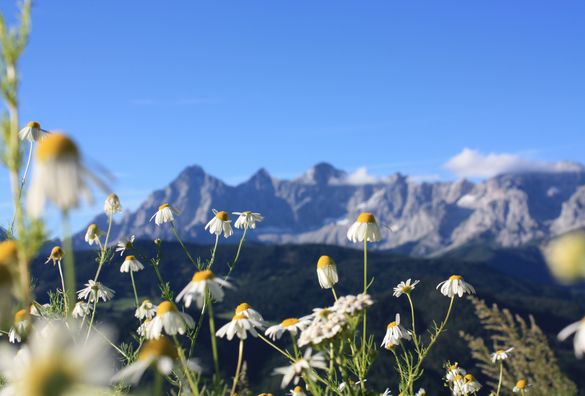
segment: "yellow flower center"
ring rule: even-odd
[[[299,323],[299,319],[295,318],[290,318],[286,319],[281,322],[281,325],[283,328],[287,328],[295,325]]]
[[[17,258],[17,245],[16,241],[12,240],[8,240],[0,243],[0,264],[12,264],[16,262]]]
[[[463,277],[459,275],[453,275],[449,277],[450,282],[451,281],[458,280],[460,281],[463,280]]]
[[[358,216],[357,222],[364,223],[375,223],[376,221],[374,216],[372,213],[364,212]]]
[[[22,310],[17,311],[14,318],[14,322],[17,323],[21,322],[25,320],[27,316],[27,311],[24,309],[20,309]]]
[[[169,207],[170,205],[167,203],[163,203],[163,204],[159,206],[159,211]]]
[[[205,271],[200,271],[195,273],[192,278],[193,283],[194,282],[198,282],[212,279],[215,277],[213,272],[210,270],[203,270]]]
[[[235,311],[236,314],[239,314],[251,308],[251,306],[247,303],[242,303],[238,305]]]
[[[63,257],[63,250],[58,246],[54,246],[51,251],[50,256],[52,259],[59,259]]]
[[[31,128],[36,128],[40,129],[40,127],[41,127],[39,122],[33,121],[31,121],[27,123],[27,126]]]
[[[300,393],[302,392],[302,388],[299,386],[297,386],[292,390],[296,393]]]
[[[526,381],[525,379],[521,379],[517,381],[516,386],[519,389],[524,389],[526,386]]]
[[[169,312],[175,312],[176,310],[175,306],[169,301],[163,301],[158,305],[156,313],[157,316],[161,316]]]
[[[449,371],[457,370],[458,368],[458,363],[456,363],[450,366],[449,367]]]
[[[458,375],[454,377],[454,381],[460,381],[464,378],[460,375]]]
[[[218,219],[222,221],[227,221],[229,218],[229,216],[227,212],[223,211],[220,211],[216,213],[215,217]]]
[[[62,158],[66,156],[72,156],[79,159],[79,152],[77,147],[71,139],[64,135],[56,133],[52,133],[47,135],[39,144],[36,153],[37,159],[40,161],[44,161]]]
[[[501,355],[507,353],[503,350],[498,350],[494,353],[496,353],[496,355]]]
[[[114,193],[110,193],[107,198],[107,200],[111,202],[115,202],[119,201],[119,197]]]
[[[138,360],[145,360],[153,356],[159,358],[165,356],[174,359],[177,357],[177,351],[175,347],[163,336],[159,337],[161,338],[151,340],[146,343],[141,349],[138,356]]]
[[[396,344],[387,344],[384,346],[386,350],[391,350],[395,348],[396,346]]]
[[[397,324],[394,320],[393,322],[391,322],[387,325],[387,329],[390,329],[397,326]]]
[[[330,266],[334,266],[336,265],[334,261],[331,257],[324,255],[320,257],[317,264],[317,268],[324,268]]]
[[[412,286],[406,285],[404,286],[403,286],[401,290],[402,292],[407,294],[411,292],[413,290]]]
[[[29,395],[58,395],[69,394],[76,381],[79,376],[79,368],[75,366],[62,357],[54,355],[47,359],[41,359],[31,363],[31,367],[27,370],[33,375],[27,376],[27,380],[22,383],[22,391],[18,394]]]
[[[95,235],[99,233],[99,229],[97,225],[95,224],[90,224],[88,227],[88,233]]]
[[[466,374],[464,377],[464,381],[468,383],[471,382],[473,382],[475,380],[472,374]]]
[[[243,314],[238,314],[233,316],[232,321],[237,321],[243,319],[247,319],[247,317]]]
[[[144,299],[142,303],[142,305],[150,304],[151,303],[149,299]]]
[[[132,261],[136,260],[135,256],[131,255],[130,255],[126,257],[125,261]]]

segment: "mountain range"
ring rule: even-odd
[[[199,166],[188,166],[167,186],[150,194],[137,210],[124,213],[112,226],[111,241],[134,235],[139,239],[174,239],[171,227],[159,227],[149,220],[163,202],[180,210],[175,226],[185,241],[209,244],[214,240],[203,227],[213,215],[212,208],[229,212],[249,210],[262,213],[266,219],[248,237],[263,243],[321,243],[345,246],[351,246],[346,237],[347,229],[361,211],[373,212],[383,228],[383,240],[375,245],[376,249],[391,250],[414,256],[435,256],[478,242],[491,246],[506,248],[537,244],[559,234],[585,226],[585,168],[578,164],[563,171],[549,172],[529,172],[499,175],[476,183],[464,179],[455,181],[419,182],[399,173],[375,180],[356,180],[349,174],[326,163],[319,163],[297,178],[288,181],[272,177],[265,169],[261,169],[245,182],[232,186],[207,173]],[[103,230],[107,225],[107,216],[101,215],[92,220]],[[75,236],[76,247],[83,247],[83,230]]]

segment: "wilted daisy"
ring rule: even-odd
[[[454,364],[449,366],[447,370],[446,376],[446,380],[450,382],[456,381],[454,380],[458,377],[464,378],[463,377],[466,373],[465,369],[459,367],[458,363],[454,363]]]
[[[135,313],[135,317],[141,320],[146,319],[144,318],[150,319],[154,317],[156,313],[156,309],[158,309],[147,299],[145,299],[140,306],[136,309]]]
[[[397,313],[395,317],[395,321],[391,322],[387,325],[387,328],[385,336],[381,345],[386,347],[390,345],[394,345],[398,344],[401,339],[409,340],[411,337],[410,332],[400,325],[400,315]]]
[[[87,299],[89,303],[94,302],[97,298],[98,302],[101,298],[105,302],[110,300],[114,297],[115,292],[101,283],[90,279],[85,285],[86,287],[82,289],[77,292],[79,299]]]
[[[148,339],[156,339],[160,337],[164,328],[165,333],[172,336],[178,334],[184,335],[188,328],[194,328],[194,319],[189,315],[178,311],[176,307],[169,301],[163,301],[158,305],[155,317],[151,320],[147,332]]]
[[[224,294],[222,287],[231,287],[230,283],[220,278],[216,277],[211,270],[203,270],[194,273],[191,281],[187,285],[176,297],[176,302],[183,300],[186,308],[190,307],[193,300],[196,300],[197,305],[200,309],[202,307],[208,290],[212,299],[215,301],[220,302],[223,300]]]
[[[320,286],[325,289],[329,289],[333,287],[338,281],[338,276],[336,264],[332,258],[324,255],[320,257],[317,263],[317,273]]]
[[[235,311],[235,315],[242,314],[249,318],[261,323],[264,323],[264,320],[262,316],[258,311],[254,309],[247,303],[241,303],[236,307]]]
[[[100,244],[100,231],[97,225],[95,224],[90,224],[87,229],[85,236],[85,240],[90,246],[94,243]]]
[[[444,295],[451,298],[457,295],[460,297],[462,297],[464,293],[475,294],[475,290],[473,286],[468,283],[464,281],[463,277],[458,275],[451,275],[448,280],[439,283],[436,288],[439,289],[440,287],[440,292]]]
[[[117,243],[115,251],[120,253],[120,256],[123,256],[126,251],[134,247],[135,235],[133,235],[128,239],[122,239]]]
[[[302,358],[298,359],[289,366],[277,368],[273,371],[276,376],[278,374],[283,375],[283,379],[281,383],[282,388],[286,387],[292,380],[296,386],[299,382],[300,378],[304,375],[307,375],[312,381],[316,380],[316,376],[312,369],[327,369],[327,365],[323,354],[319,353],[312,355],[312,348],[307,348]]]
[[[260,213],[256,213],[249,211],[242,212],[232,212],[232,214],[239,216],[234,224],[236,229],[246,228],[255,229],[256,225],[256,222],[261,222],[264,218]]]
[[[90,176],[88,172],[82,165],[79,150],[73,141],[65,135],[57,133],[47,134],[39,143],[36,152],[36,163],[33,171],[27,198],[27,208],[32,218],[38,218],[42,214],[47,200],[55,204],[63,213],[79,206],[80,196],[84,196],[87,200],[91,202],[91,193],[86,184],[89,178],[96,180],[95,176]]]
[[[544,252],[548,266],[555,277],[564,282],[572,282],[585,277],[585,232],[573,232],[562,236],[552,241],[546,248]]]
[[[137,334],[142,337],[149,338],[149,328],[151,324],[151,319],[149,319],[147,318],[137,329]]]
[[[375,242],[381,239],[381,234],[380,229],[373,214],[365,212],[359,215],[356,221],[352,224],[347,233],[347,238],[354,243],[358,242],[363,242],[365,238],[366,242]]]
[[[290,390],[290,395],[293,396],[308,396],[300,386],[295,386],[294,389]]]
[[[491,354],[491,357],[492,363],[496,363],[496,361],[502,361],[508,358],[510,352],[515,348],[509,348],[505,350],[498,350],[495,352]]]
[[[2,395],[11,396],[27,396],[87,394],[87,386],[108,386],[112,373],[112,361],[110,355],[110,349],[101,337],[91,337],[85,342],[75,342],[83,336],[78,333],[75,326],[68,326],[61,322],[53,321],[41,329],[36,329],[32,332],[28,344],[16,352],[12,349],[4,348],[0,360],[0,371],[6,381],[6,385],[2,390]]]
[[[63,259],[64,253],[61,247],[57,246],[56,246],[52,248],[52,249],[49,256],[45,262],[45,264],[49,263],[49,261],[53,261],[53,265],[60,264],[62,259]]]
[[[290,318],[283,320],[280,324],[269,327],[265,332],[265,335],[269,337],[273,340],[280,339],[285,332],[289,332],[290,334],[295,335],[300,331],[307,327],[311,322],[309,319]]]
[[[426,396],[427,394],[426,390],[423,388],[421,388],[416,392],[415,396]]]
[[[150,219],[150,221],[155,220],[155,225],[160,225],[165,223],[174,221],[174,215],[178,215],[178,210],[171,206],[167,203],[162,203],[164,204],[160,205],[158,210]]]
[[[562,341],[566,340],[570,335],[575,334],[574,339],[574,348],[575,354],[577,358],[582,358],[585,353],[585,316],[580,321],[573,323],[562,330],[558,335],[558,340]]]
[[[259,336],[256,329],[262,329],[263,326],[262,323],[256,320],[252,319],[241,313],[233,316],[232,320],[223,326],[216,332],[216,336],[221,338],[225,337],[229,340],[232,340],[235,335],[242,340],[246,339],[248,333],[255,337]]]
[[[104,203],[104,210],[105,214],[109,216],[113,216],[113,215],[121,212],[122,210],[122,206],[119,199],[118,195],[114,193],[110,193],[107,197]]]
[[[31,323],[29,315],[25,309],[20,309],[22,310],[17,311],[14,317],[14,321],[13,325],[10,329],[8,334],[10,343],[21,342],[22,337],[28,333]]]
[[[92,309],[92,305],[88,303],[82,301],[78,301],[75,305],[72,311],[72,317],[75,318],[82,318],[89,315],[91,313]]]
[[[42,138],[48,133],[46,130],[42,129],[40,123],[35,121],[29,121],[26,126],[19,131],[18,135],[21,140],[25,140],[31,142],[38,142]]]
[[[522,379],[518,380],[513,389],[513,393],[526,392],[524,393],[528,392],[528,385],[525,379]]]
[[[395,297],[399,297],[403,294],[410,294],[415,287],[420,281],[419,280],[415,280],[415,281],[411,283],[411,279],[408,279],[406,282],[402,281],[393,289],[393,294]]]
[[[223,232],[225,238],[227,238],[233,234],[233,231],[231,227],[228,213],[224,211],[218,211],[213,208],[214,217],[209,221],[205,227],[206,230],[209,229],[209,232],[218,236]]]
[[[132,255],[128,255],[125,259],[120,268],[120,272],[131,272],[129,271],[136,272],[141,270],[145,268],[144,267],[136,258],[136,257]]]

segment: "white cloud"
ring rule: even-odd
[[[581,171],[585,169],[582,165],[576,163],[564,161],[556,162],[549,162],[531,159],[522,157],[516,154],[504,153],[493,153],[485,154],[469,148],[465,148],[458,154],[447,161],[443,166],[459,177],[478,178],[488,178],[496,175],[508,173],[543,172],[570,172]]]
[[[343,184],[357,185],[372,184],[377,183],[379,180],[374,176],[368,173],[368,169],[365,167],[359,167],[353,172],[347,175],[342,181]]]

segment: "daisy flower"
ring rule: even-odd
[[[492,363],[496,363],[496,361],[501,361],[505,360],[509,357],[509,353],[515,348],[509,348],[505,350],[498,350],[495,352],[491,354],[491,357]]]
[[[294,389],[290,390],[290,395],[293,396],[308,396],[300,386],[295,386]]]
[[[245,228],[256,229],[256,223],[264,220],[263,216],[259,213],[255,213],[250,211],[246,211],[242,212],[232,212],[232,214],[239,216],[233,226],[238,229]]]
[[[130,249],[134,247],[135,235],[133,235],[128,239],[122,239],[117,243],[115,251],[120,253],[120,256],[123,256],[126,251],[126,250]]]
[[[356,222],[352,224],[347,233],[347,238],[354,243],[358,242],[362,242],[365,240],[368,242],[375,242],[381,239],[381,234],[380,229],[373,214],[364,212],[359,215]]]
[[[280,324],[269,327],[265,332],[265,335],[269,337],[273,340],[280,339],[285,332],[288,332],[294,336],[300,331],[307,327],[311,322],[309,319],[288,318],[288,319],[283,320]]]
[[[75,305],[72,311],[72,317],[75,318],[82,318],[89,315],[91,313],[92,309],[92,305],[88,303],[86,303],[82,301],[78,301]]]
[[[420,282],[419,280],[415,280],[415,281],[411,283],[411,279],[408,279],[406,282],[402,281],[395,287],[393,289],[393,295],[398,298],[399,297],[403,294],[409,294],[414,290],[416,285]]]
[[[255,310],[247,303],[241,303],[236,307],[235,311],[235,315],[242,314],[249,318],[261,323],[264,323],[264,320],[262,316],[259,312]]]
[[[575,334],[574,339],[574,348],[575,354],[578,359],[582,358],[585,353],[585,316],[580,321],[573,323],[562,330],[558,335],[558,340],[562,341],[566,340],[570,335]]]
[[[167,203],[162,203],[164,204],[160,205],[158,210],[150,219],[150,221],[155,220],[155,225],[160,225],[165,223],[174,221],[174,216],[179,214],[178,210],[171,206]]]
[[[46,200],[51,201],[62,213],[79,206],[80,196],[84,196],[91,203],[92,197],[87,184],[88,179],[96,180],[95,176],[91,175],[82,165],[80,152],[74,142],[65,135],[57,133],[47,134],[40,142],[36,150],[36,162],[32,175],[27,197],[27,209],[32,218],[37,218],[42,215]]]
[[[17,311],[14,317],[14,322],[13,327],[11,327],[8,334],[10,343],[20,343],[23,336],[27,334],[31,323],[30,317],[25,309],[20,309],[22,310]]]
[[[19,138],[23,141],[25,140],[31,142],[38,142],[42,138],[48,133],[46,130],[42,129],[40,123],[35,121],[29,121],[25,127],[20,130],[18,134]]]
[[[415,396],[426,396],[427,393],[425,389],[424,388],[420,388],[416,393]]]
[[[396,313],[395,321],[391,322],[387,325],[387,328],[385,336],[381,345],[386,347],[391,345],[393,346],[398,344],[401,339],[409,340],[411,337],[410,332],[400,325],[400,315]]]
[[[107,197],[104,203],[104,210],[105,214],[109,216],[113,216],[113,215],[121,212],[122,210],[122,206],[119,199],[118,195],[114,193],[110,193]]]
[[[155,317],[151,321],[146,332],[149,339],[159,339],[164,328],[165,333],[172,336],[177,334],[184,335],[188,328],[193,328],[195,324],[193,318],[189,315],[178,311],[176,307],[169,301],[163,301],[158,305]]]
[[[140,306],[136,309],[135,313],[135,317],[139,319],[140,320],[147,319],[151,319],[155,316],[157,308],[147,299],[145,299]]]
[[[446,380],[449,382],[454,382],[457,377],[461,377],[462,379],[465,374],[466,374],[466,370],[462,368],[459,367],[458,363],[454,363],[454,364],[449,366],[447,370],[446,376]]]
[[[519,380],[518,380],[513,389],[514,394],[515,393],[524,392],[528,392],[528,385],[525,379],[521,379]]]
[[[149,331],[148,331],[152,320],[147,318],[137,329],[137,334],[142,337],[149,339]]]
[[[246,340],[248,332],[254,337],[258,336],[256,329],[262,329],[263,326],[261,322],[250,318],[241,313],[233,316],[232,320],[223,326],[216,332],[216,336],[221,338],[225,337],[231,341],[236,334],[241,340]]]
[[[52,249],[49,256],[45,262],[45,264],[49,263],[49,261],[52,261],[53,265],[60,264],[62,259],[64,255],[64,253],[61,247],[57,246],[56,246],[52,248]]]
[[[476,380],[472,374],[468,373],[463,378],[462,385],[461,387],[464,394],[472,394],[478,392],[481,388],[482,387],[480,383]]]
[[[90,246],[94,243],[100,244],[100,231],[97,225],[95,224],[90,224],[87,229],[85,236],[85,242],[87,242]]]
[[[298,359],[290,365],[288,366],[276,368],[274,371],[274,375],[283,375],[283,379],[281,383],[282,388],[286,387],[292,380],[296,386],[299,382],[301,376],[306,375],[312,380],[316,380],[316,376],[312,369],[327,369],[327,365],[323,354],[319,353],[312,355],[312,348],[307,348],[302,358]]]
[[[136,258],[136,257],[132,255],[128,255],[125,259],[120,268],[120,272],[131,272],[129,271],[136,272],[141,270],[145,268],[144,267]]]
[[[332,258],[324,255],[319,258],[317,265],[317,270],[318,280],[321,288],[328,289],[332,288],[338,281],[338,276],[336,264]]]
[[[437,285],[436,289],[440,288],[440,292],[445,296],[451,298],[457,295],[460,297],[462,297],[464,293],[475,294],[475,290],[472,285],[464,281],[463,277],[458,275],[451,275],[448,280],[442,282]]]
[[[115,292],[101,283],[90,279],[86,285],[85,283],[86,288],[82,289],[77,292],[79,299],[87,299],[89,303],[94,302],[97,298],[98,302],[101,298],[105,302],[110,300],[114,297]]]
[[[233,231],[231,227],[228,213],[224,211],[218,211],[213,208],[214,217],[209,221],[205,227],[206,231],[209,227],[209,232],[218,236],[223,232],[225,238],[227,238],[233,234]]]
[[[187,285],[176,297],[176,302],[183,300],[185,307],[189,307],[195,298],[198,308],[202,307],[208,290],[212,299],[217,302],[221,302],[224,296],[223,287],[232,287],[230,283],[220,278],[216,277],[211,270],[202,270],[204,271],[199,271],[194,274],[191,281]]]
[[[17,243],[13,240],[8,240],[0,242],[0,264],[8,266],[12,266],[17,263],[18,255]]]

